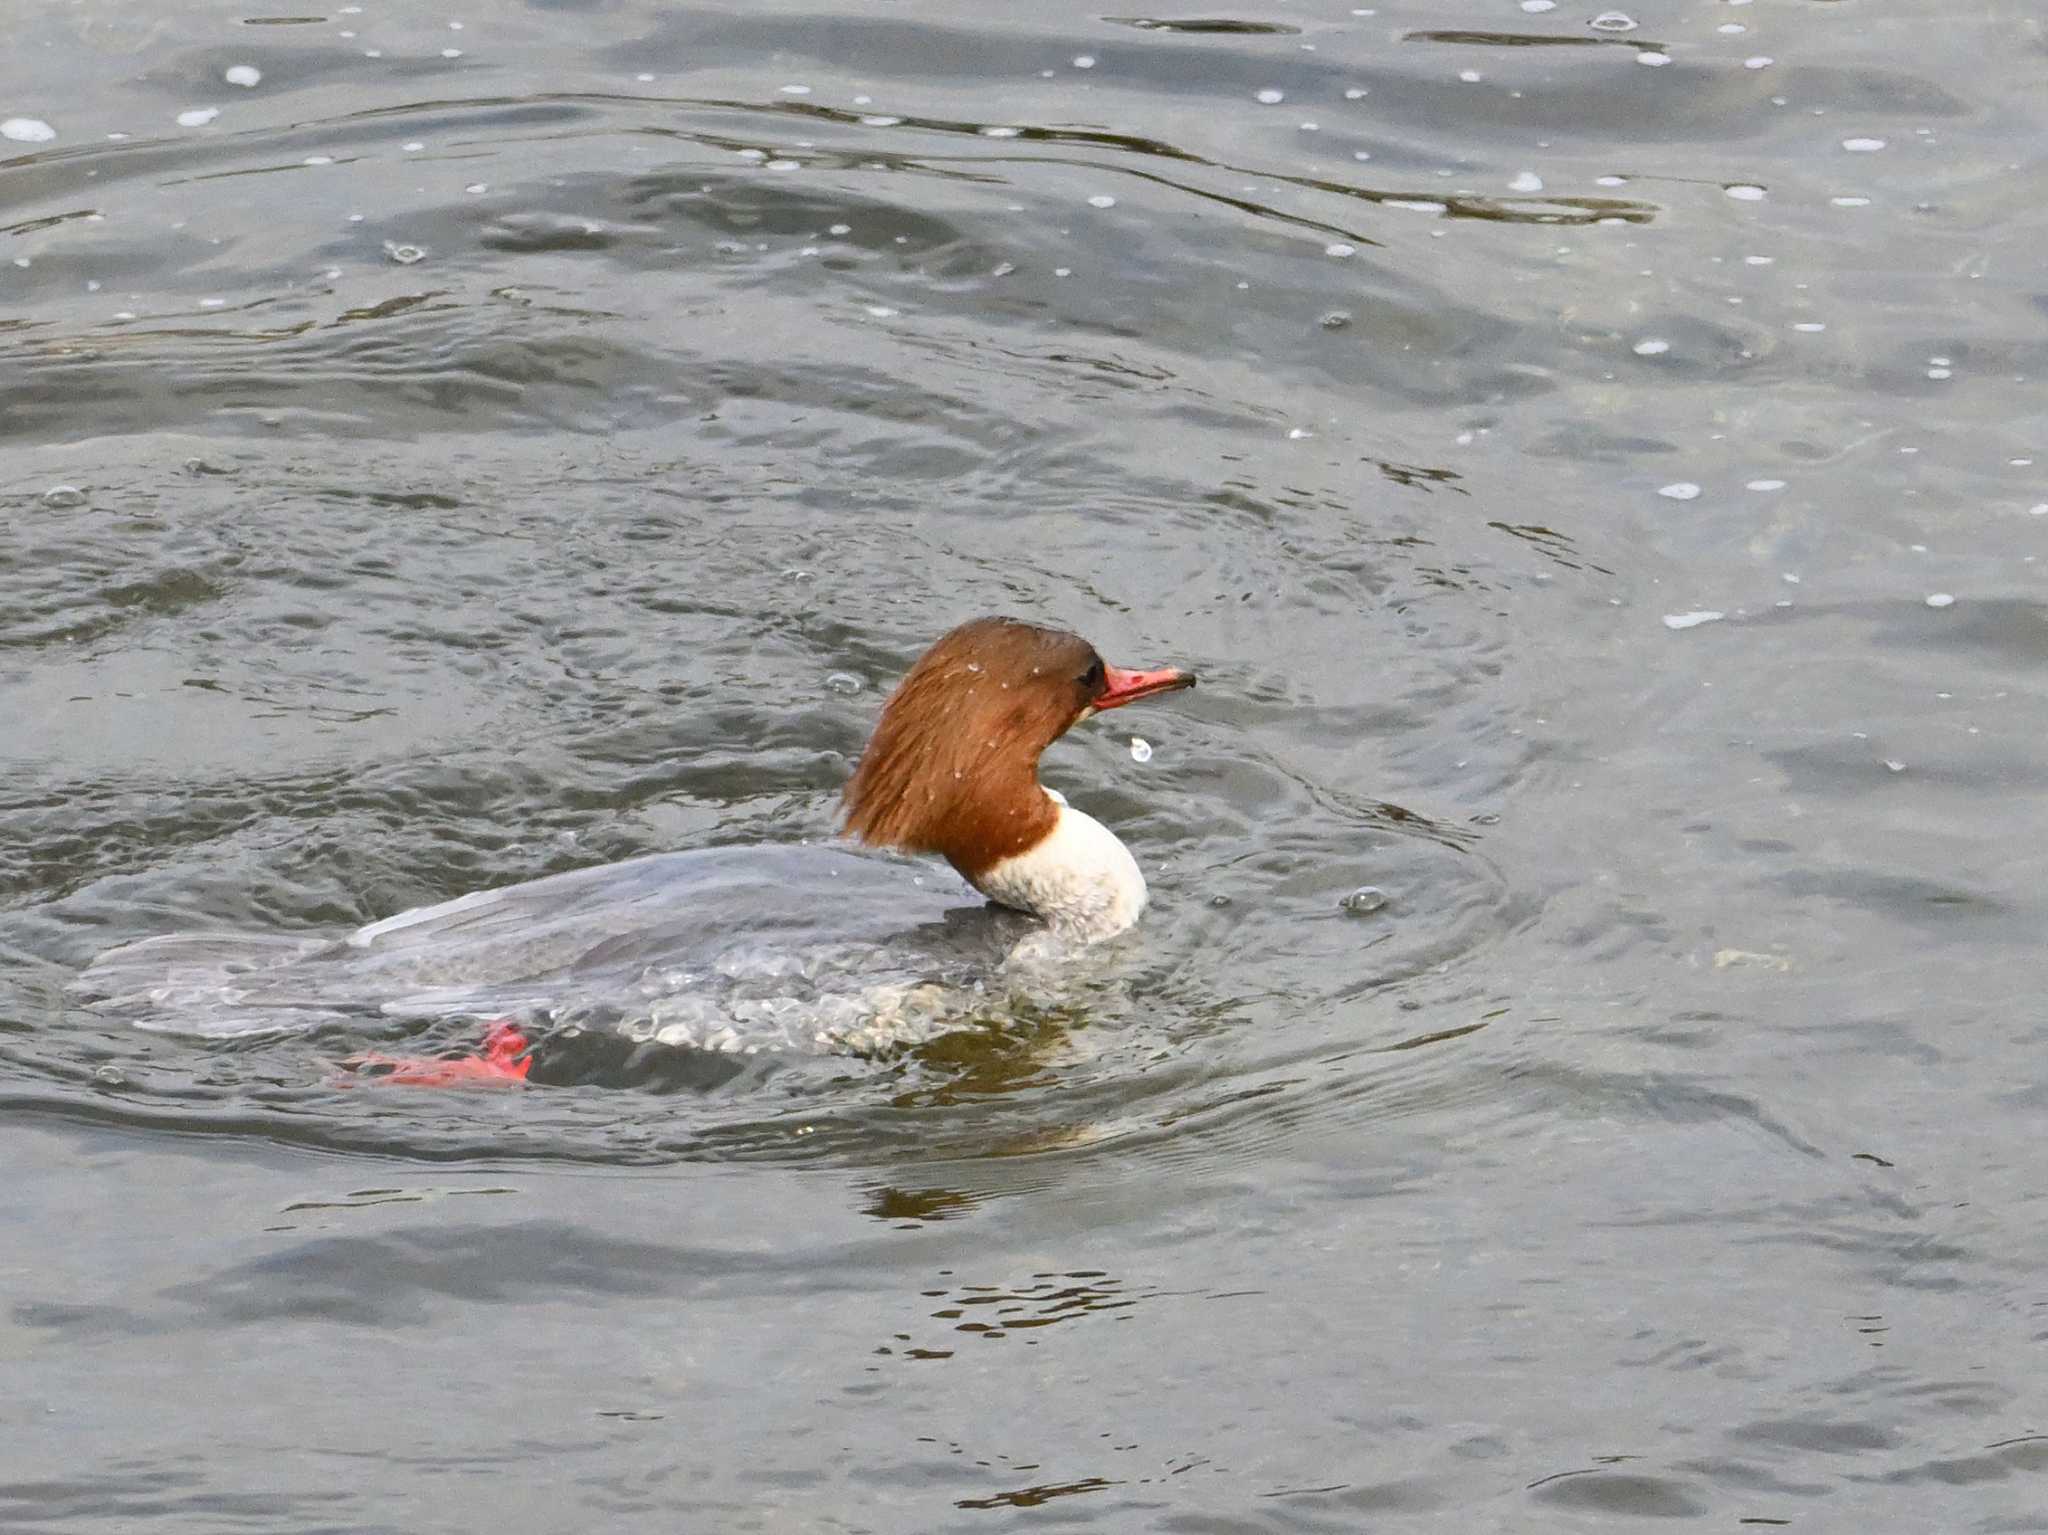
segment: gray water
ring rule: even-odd
[[[1821,1531],[2048,1531],[2048,1258],[2042,1008],[2048,369],[2048,38],[2034,6],[1622,0],[1628,31],[1584,3],[1267,1],[1141,17],[1051,5],[295,4],[18,3],[0,57],[0,644],[0,1525],[11,1531],[1561,1531],[1761,1525]],[[350,1084],[351,1054],[463,1046],[457,1025],[370,1016],[225,1041],[152,1033],[76,1004],[65,983],[101,949],[180,927],[331,930],[484,887],[658,850],[819,839],[885,689],[935,633],[989,610],[1075,627],[1117,664],[1193,666],[1201,690],[1084,726],[1047,756],[1047,779],[1125,836],[1153,880],[1154,908],[1084,997],[1014,1003],[918,1049],[845,1057],[591,1051],[523,1090],[423,1091]]]

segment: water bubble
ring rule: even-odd
[[[489,188],[488,183],[478,182],[465,185],[464,191],[471,195],[481,195],[488,192]]]
[[[330,165],[334,163],[333,157],[322,155],[306,156],[302,163],[309,166],[315,166]]]
[[[1766,195],[1766,189],[1755,184],[1738,183],[1724,187],[1724,194],[1733,199],[1743,201],[1762,201]]]
[[[1702,492],[1701,486],[1691,482],[1675,482],[1659,488],[1657,492],[1659,496],[1678,501],[1688,501],[1698,498]]]
[[[1153,749],[1149,742],[1140,737],[1132,736],[1129,740],[1129,751],[1133,760],[1141,764],[1150,762],[1153,755]]]
[[[1765,492],[1775,491],[1785,488],[1787,482],[1781,479],[1773,479],[1766,478],[1752,480],[1746,483],[1745,488],[1752,491]]]
[[[1868,153],[1880,151],[1886,147],[1887,140],[1873,137],[1855,137],[1842,140],[1842,148],[1849,152]]]
[[[1662,621],[1667,628],[1676,631],[1685,630],[1705,624],[1720,621],[1726,616],[1723,612],[1716,610],[1694,610],[1687,613],[1664,615]]]
[[[1525,12],[1532,14],[1539,14],[1547,12],[1556,8],[1556,0],[1520,0],[1520,8]]]
[[[867,313],[874,318],[883,319],[896,317],[899,311],[892,307],[879,305],[870,305],[865,307]]]
[[[1458,78],[1464,83],[1480,83],[1484,77],[1482,72],[1476,69],[1464,69],[1459,72]]]
[[[1862,208],[1870,205],[1870,199],[1862,196],[1845,195],[1831,197],[1830,202],[1832,206],[1844,208]]]
[[[1670,351],[1670,343],[1666,340],[1655,338],[1647,338],[1634,344],[1632,349],[1636,355],[1647,356],[1661,355]]]
[[[1311,430],[1299,427],[1289,429],[1288,436],[1289,440],[1302,440],[1312,438],[1314,434]]]
[[[1532,193],[1544,191],[1544,183],[1540,175],[1532,171],[1521,171],[1509,183],[1510,190],[1520,193]]]
[[[1094,194],[1087,199],[1090,206],[1100,209],[1107,209],[1115,206],[1116,200],[1113,196],[1106,194]]]
[[[56,133],[51,125],[42,120],[22,117],[15,117],[0,121],[0,137],[11,141],[33,143],[48,142],[55,139]]]
[[[1012,126],[987,126],[978,130],[981,135],[993,138],[1014,138],[1020,136],[1022,130]]]
[[[253,65],[239,64],[227,68],[222,75],[225,82],[243,88],[253,88],[261,81],[261,71]]]
[[[850,696],[862,692],[864,685],[860,678],[849,673],[836,670],[825,678],[825,687],[833,693]]]
[[[2048,517],[2048,502],[2033,505],[2028,508],[2029,515],[2040,517]]]
[[[807,95],[811,93],[811,87],[803,84],[785,84],[779,88],[781,93],[796,96]]]
[[[1256,94],[1256,99],[1263,104],[1278,104],[1285,99],[1284,91],[1273,88],[1260,89]]]
[[[796,160],[779,158],[765,162],[765,168],[771,171],[782,172],[794,171],[802,168],[802,163]]]
[[[851,226],[844,223],[836,223],[828,227],[828,233],[834,236],[844,236],[851,233]]]
[[[1325,330],[1338,330],[1348,327],[1352,322],[1353,317],[1350,312],[1343,310],[1333,310],[1321,316],[1318,323]]]
[[[1340,899],[1338,904],[1343,911],[1352,916],[1365,916],[1378,913],[1389,905],[1391,898],[1387,892],[1377,886],[1365,885],[1350,892]]]
[[[1750,57],[1744,60],[1744,67],[1751,70],[1760,70],[1770,66],[1776,61],[1770,56],[1759,55]]]
[[[864,115],[860,120],[863,125],[874,127],[886,127],[898,125],[904,120],[899,116],[882,114]]]
[[[448,59],[456,59],[462,57],[462,50],[454,48],[445,48],[440,51],[443,58]]]
[[[405,265],[414,264],[424,259],[428,253],[424,248],[417,245],[385,241],[382,248],[391,261]]]
[[[220,114],[220,109],[209,107],[185,110],[177,114],[176,121],[180,127],[195,127],[204,126],[215,120]]]
[[[131,1085],[129,1077],[119,1068],[110,1064],[104,1064],[94,1070],[93,1079],[96,1086],[112,1089],[121,1089]]]
[[[1941,609],[1954,605],[1956,599],[1953,594],[1939,592],[1930,594],[1924,599],[1927,606],[1931,608]]]
[[[1344,258],[1356,254],[1356,246],[1343,242],[1333,242],[1325,246],[1324,253],[1328,256],[1335,258]]]
[[[77,486],[66,484],[51,486],[43,495],[42,500],[46,506],[58,509],[74,508],[86,504],[88,498],[85,492]]]
[[[1345,89],[1343,97],[1347,100],[1356,100],[1363,99],[1370,92],[1368,87],[1350,87]]]
[[[1827,328],[1825,322],[1794,322],[1791,327],[1794,331],[1802,333],[1813,334],[1824,332]]]
[[[1672,62],[1672,55],[1654,50],[1643,50],[1636,53],[1636,62],[1641,65],[1652,67],[1661,67]]]
[[[1883,764],[1891,773],[1903,773],[1908,765],[1903,762],[1895,759],[1886,759]]]
[[[1588,24],[1592,29],[1615,33],[1624,33],[1635,30],[1638,24],[1631,16],[1618,11],[1608,11],[1595,16]]]
[[[1093,56],[1083,54],[1073,58],[1072,63],[1075,68],[1085,70],[1094,68],[1097,61]]]

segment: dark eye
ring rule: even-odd
[[[1081,684],[1091,695],[1100,692],[1106,683],[1105,664],[1097,656],[1079,680]]]

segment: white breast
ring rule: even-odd
[[[1087,814],[1066,806],[1062,797],[1047,791],[1061,808],[1053,831],[1033,849],[1000,862],[975,883],[982,893],[1001,904],[1035,914],[1064,935],[1088,941],[1110,937],[1136,923],[1148,899],[1145,881],[1132,854],[1111,831]]]

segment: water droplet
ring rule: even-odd
[[[382,248],[391,261],[406,265],[414,264],[424,259],[428,253],[423,247],[390,241],[385,241]]]
[[[1946,608],[1954,605],[1956,599],[1953,594],[1937,592],[1929,595],[1925,598],[1925,604],[1931,608]]]
[[[65,484],[51,486],[44,494],[42,500],[47,507],[62,509],[77,507],[86,504],[88,498],[83,490],[76,486]]]
[[[1698,498],[1702,492],[1701,486],[1691,482],[1675,482],[1662,487],[1656,492],[1659,496],[1680,501],[1688,501]]]
[[[1391,899],[1387,892],[1376,886],[1366,885],[1353,890],[1339,900],[1340,909],[1353,916],[1365,916],[1375,914],[1387,907]]]
[[[187,109],[177,114],[176,121],[179,126],[188,127],[197,127],[209,124],[220,115],[219,108],[208,108]]]
[[[37,143],[53,141],[57,135],[54,128],[46,122],[38,119],[16,117],[0,121],[0,137],[17,142]]]
[[[253,88],[261,81],[261,71],[253,65],[239,64],[228,67],[223,74],[223,78],[226,83],[244,88]]]
[[[1152,759],[1153,749],[1149,742],[1140,737],[1134,736],[1129,739],[1129,749],[1132,759],[1140,764],[1147,763]]]
[[[1679,631],[1722,620],[1726,616],[1723,612],[1716,610],[1697,610],[1684,613],[1665,615],[1661,620],[1668,629]]]

